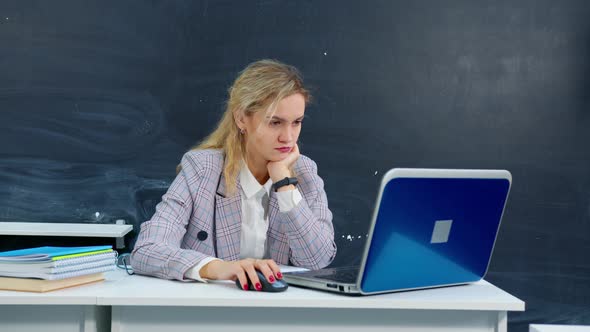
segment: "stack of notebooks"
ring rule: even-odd
[[[109,246],[90,246],[88,247],[42,247],[0,252],[0,289],[22,291],[43,292],[104,280],[103,272],[115,270],[117,253]]]

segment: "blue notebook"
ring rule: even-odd
[[[50,260],[54,257],[98,251],[101,250],[112,249],[112,246],[96,246],[74,247],[55,247],[49,246],[23,249],[1,252],[0,253],[0,262],[4,262],[25,261],[30,262]]]

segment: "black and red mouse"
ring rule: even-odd
[[[285,281],[281,279],[277,279],[272,283],[267,280],[265,276],[261,272],[257,270],[256,272],[259,279],[262,287],[261,291],[266,292],[282,292],[288,289],[288,285]],[[248,277],[248,290],[256,290],[256,289]],[[236,279],[236,286],[240,289],[244,289],[240,283],[239,279]]]

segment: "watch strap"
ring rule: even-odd
[[[280,180],[273,184],[273,189],[274,187],[275,192],[280,188],[284,186],[291,185],[295,185],[299,182],[298,181],[296,177],[285,177],[284,179]]]

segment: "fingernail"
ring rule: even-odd
[[[256,283],[255,286],[258,291],[262,290],[262,287],[260,283]]]
[[[249,289],[247,284],[244,284],[243,287],[244,290],[248,290]]]
[[[282,279],[282,273],[281,272],[277,272],[276,276],[277,276],[278,279]]]
[[[276,282],[275,281],[275,279],[272,275],[269,277],[269,281],[272,283]]]

